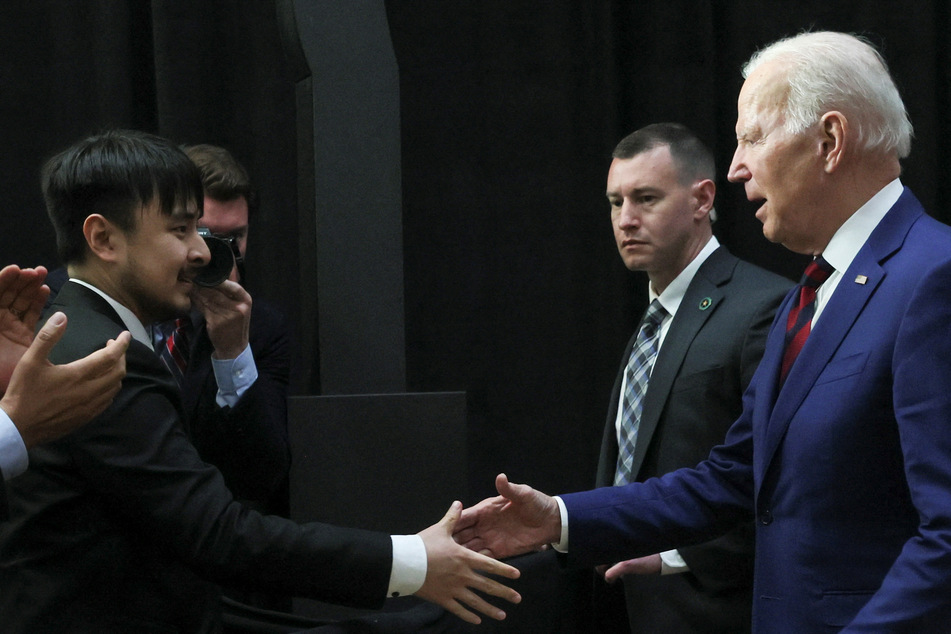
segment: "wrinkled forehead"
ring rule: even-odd
[[[786,76],[788,65],[778,65],[776,61],[771,61],[763,64],[751,73],[742,86],[738,100],[738,110],[737,131],[764,116],[774,117],[782,115],[786,108],[790,89]]]

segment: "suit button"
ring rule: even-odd
[[[770,509],[766,509],[760,513],[759,520],[762,525],[770,525],[773,519]]]

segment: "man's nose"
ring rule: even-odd
[[[727,176],[728,180],[731,182],[744,182],[750,180],[750,174],[741,154],[740,148],[738,147],[734,154]]]
[[[204,239],[196,231],[193,235],[189,253],[189,261],[199,266],[205,266],[210,262],[211,256],[209,248]]]

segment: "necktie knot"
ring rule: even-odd
[[[642,324],[642,328],[654,330],[659,327],[668,313],[656,298],[650,304],[645,314]]]
[[[835,269],[819,254],[807,267],[799,284],[815,289],[825,282]]]

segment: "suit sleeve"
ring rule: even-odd
[[[291,456],[287,425],[287,400],[290,360],[287,322],[276,310],[253,312],[251,326],[251,347],[259,377],[241,397],[234,407],[219,407],[216,400],[217,387],[213,373],[209,373],[201,392],[191,428],[194,444],[203,458],[218,467],[235,496],[259,509],[286,514],[286,492]]]
[[[392,542],[387,534],[344,529],[317,523],[302,525],[274,516],[264,516],[235,502],[220,473],[200,459],[179,422],[174,392],[177,388],[150,350],[134,342],[127,356],[127,376],[117,401],[98,420],[77,432],[71,440],[73,460],[91,487],[97,488],[97,499],[108,500],[114,513],[136,533],[144,535],[156,548],[165,549],[207,578],[236,585],[351,605],[378,607],[385,598],[392,562]]]
[[[951,405],[951,339],[948,335],[948,325],[951,321],[951,304],[948,293],[951,288],[951,264],[945,263],[938,271],[923,277],[906,308],[897,334],[893,360],[893,402],[909,492],[920,521],[915,536],[907,541],[880,586],[844,632],[892,631],[897,632],[944,631],[951,617],[951,606],[948,599],[951,594],[951,434],[949,428]]]
[[[565,560],[570,567],[589,566],[643,556],[713,539],[740,522],[750,520],[753,505],[752,436],[750,408],[744,406],[744,414],[732,425],[724,443],[714,449],[708,459],[693,469],[685,468],[645,481],[618,487],[604,487],[585,492],[561,495],[567,509],[570,546]],[[744,405],[754,398],[756,377],[744,397]]]

